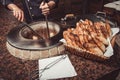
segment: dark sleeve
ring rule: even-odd
[[[5,8],[9,10],[7,6],[8,5],[14,2],[14,0],[2,0],[2,4],[6,7]]]
[[[57,4],[58,4],[59,0],[50,0],[53,1]]]
[[[14,0],[3,0],[4,2],[4,4],[2,5],[7,6],[9,4],[14,2]]]
[[[5,0],[0,0],[0,3],[4,5],[5,5]]]

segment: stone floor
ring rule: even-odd
[[[31,61],[30,60],[26,61],[16,58],[10,54],[7,50],[6,45],[6,37],[7,33],[13,28],[18,26],[17,25],[20,23],[12,16],[13,15],[4,9],[0,8],[0,80],[31,80],[29,79],[29,75],[30,71],[32,71],[38,68],[38,62],[37,60]],[[119,65],[116,59],[117,58],[113,56],[110,60],[103,62],[99,62],[90,60],[80,57],[77,56],[69,53],[70,54],[68,54],[71,61],[74,67],[77,72],[78,75],[75,77],[71,78],[59,79],[60,80],[96,80],[96,79],[101,77],[106,74],[119,68],[120,67],[120,63]]]

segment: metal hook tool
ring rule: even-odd
[[[47,32],[48,40],[50,37],[50,33],[48,23],[48,19],[46,14],[45,19],[47,28]]]
[[[42,36],[40,35],[27,24],[28,23],[22,22],[25,26],[29,28],[34,34],[35,32],[36,37],[37,35],[39,39],[44,40]]]
[[[49,40],[50,36],[50,33],[48,23],[48,15],[44,15],[45,17],[46,24],[47,30],[47,37]],[[46,0],[43,0],[43,6],[46,2]]]

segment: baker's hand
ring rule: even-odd
[[[13,14],[19,21],[23,22],[24,18],[24,12],[19,8],[14,8],[13,10]]]
[[[20,21],[23,22],[24,18],[24,13],[19,7],[14,4],[9,4],[7,7],[11,10],[13,11],[13,15]]]
[[[39,8],[42,10],[42,14],[46,16],[47,15],[50,13],[50,9],[48,5],[48,3],[45,3],[43,2],[41,3]]]

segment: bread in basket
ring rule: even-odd
[[[77,55],[80,56],[90,59],[94,60],[98,60],[102,61],[108,59],[110,58],[104,55],[104,54],[106,51],[108,46],[114,46],[114,43],[115,37],[110,40],[110,38],[112,35],[111,27],[110,26],[107,22],[106,20],[106,23],[100,21],[98,22],[94,22],[94,23],[91,21],[87,19],[84,22],[83,20],[76,23],[76,28],[69,28],[65,31],[63,32],[63,36],[66,42],[65,45],[66,50],[69,51],[69,52]],[[112,45],[111,43],[112,41]]]

